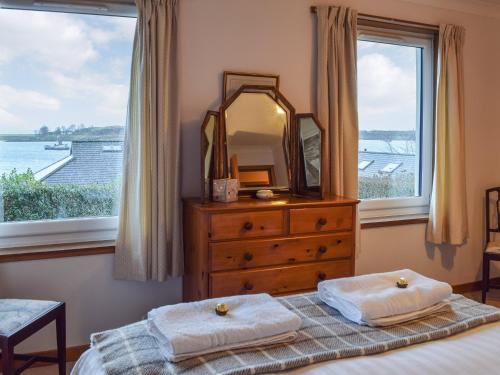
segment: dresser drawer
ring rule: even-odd
[[[293,234],[323,232],[342,230],[351,230],[353,223],[353,206],[341,206],[339,207],[309,208],[295,209],[290,209],[290,233]]]
[[[209,258],[212,271],[218,271],[259,267],[289,264],[349,257],[352,253],[353,245],[353,239],[351,233],[346,234],[326,235],[316,235],[313,237],[291,237],[279,239],[261,240],[252,240],[212,243],[210,246],[210,253]]]
[[[219,297],[233,295],[255,293],[262,293],[281,294],[315,289],[318,282],[324,279],[328,279],[342,277],[348,277],[351,273],[351,260],[340,260],[338,261],[328,261],[297,265],[250,270],[222,272],[214,273],[210,274],[210,297]]]
[[[212,240],[251,238],[267,236],[280,235],[284,234],[284,214],[282,210],[271,210],[267,211],[213,214],[210,218],[210,225],[209,238]]]

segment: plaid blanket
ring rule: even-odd
[[[145,321],[140,322],[117,329],[95,334],[91,338],[92,346],[96,348],[101,358],[106,373],[110,375],[142,375],[215,374],[235,375],[256,374],[284,371],[323,361],[379,353],[398,348],[446,337],[489,322],[500,320],[500,309],[492,306],[484,305],[459,295],[451,295],[449,310],[431,315],[421,319],[389,327],[379,328],[358,325],[347,320],[336,310],[323,303],[315,292],[277,298],[281,303],[302,318],[303,323],[296,341],[292,343],[242,350],[226,351],[203,356],[176,363],[167,362],[161,353],[155,338],[148,333]]]

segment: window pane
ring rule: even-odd
[[[135,22],[134,18],[1,9],[0,14],[0,221],[22,221],[85,217],[115,216],[117,212],[117,199],[120,187],[122,152],[130,75],[130,66]]]
[[[419,138],[421,123],[421,102],[420,98],[422,49],[409,46],[358,40],[358,82],[359,126],[360,130],[358,171],[359,175],[359,194],[361,199],[374,199],[419,196],[420,192],[419,186],[420,172]]]

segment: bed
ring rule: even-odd
[[[394,373],[413,374],[485,374],[500,373],[500,320],[498,320],[498,309],[469,300],[454,294],[450,299],[453,309],[452,314],[460,314],[466,311],[469,313],[476,309],[494,312],[472,319],[481,325],[466,325],[475,328],[454,330],[462,324],[448,326],[453,332],[447,332],[446,338],[436,339],[387,351],[377,354],[330,360],[291,370],[287,373],[312,375],[329,374],[390,374]],[[139,337],[145,336],[139,328],[143,321],[102,334],[116,337],[114,344],[109,342],[104,345],[108,347],[107,358],[117,356],[117,347],[122,346],[121,353],[126,352],[132,366],[121,367],[128,370],[126,374],[135,374],[141,353],[134,351],[134,341],[127,341],[127,327],[136,327],[128,330],[139,332]],[[303,326],[300,331],[322,327],[321,324],[304,328],[326,312],[318,308],[322,303],[313,293],[282,297],[284,303],[294,304],[294,311],[303,315]],[[102,356],[94,346],[82,355],[73,368],[72,375],[106,375],[102,360]],[[341,330],[332,333],[338,338],[337,334],[346,329],[352,329],[352,322],[343,323],[339,320],[341,316],[335,309],[329,309],[328,319],[334,320]],[[429,327],[431,320],[416,320],[413,327],[424,325]],[[440,314],[436,319],[443,321],[452,320]],[[411,325],[397,325],[393,330],[399,330],[397,326],[407,329]],[[136,346],[145,354],[146,345]],[[276,359],[274,352],[266,349],[266,352]],[[211,373],[202,366],[201,373]],[[486,319],[487,316],[495,317],[495,320]],[[296,343],[295,348],[301,348],[300,343]],[[206,360],[202,358],[201,363],[206,364]],[[239,353],[239,361],[244,357]],[[150,351],[146,350],[151,361]],[[206,369],[214,369],[210,365]],[[323,304],[322,309],[328,308]],[[370,332],[364,331],[365,336]],[[306,310],[309,315],[305,315]]]
[[[500,372],[500,322],[495,322],[478,327],[460,334],[443,339],[394,350],[380,354],[329,361],[293,370],[287,373],[297,375],[321,375],[325,374],[346,375],[370,374],[372,375],[397,373],[406,375],[439,374],[453,373],[453,375],[464,374],[494,374]],[[71,375],[106,375],[95,349],[91,348],[82,355],[73,368]]]

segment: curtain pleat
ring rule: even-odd
[[[317,11],[317,70],[316,85],[317,89],[316,104],[316,112],[319,120],[325,129],[326,138],[328,142],[327,157],[329,167],[326,173],[327,191],[340,196],[358,197],[358,140],[359,136],[357,106],[357,11],[347,7],[338,7],[318,6]]]
[[[142,281],[151,280],[164,281],[169,276],[181,276],[183,271],[180,187],[180,125],[178,95],[177,52],[177,0],[137,0],[138,17],[134,41],[129,101],[124,151],[122,190],[118,234],[115,253],[115,278]]]
[[[448,243],[454,245],[459,245],[465,242],[468,236],[466,192],[465,157],[465,136],[463,50],[465,31],[463,27],[452,25],[441,25],[439,36],[437,93],[436,104],[435,155],[433,181],[429,220],[427,231],[427,241],[436,244]]]

